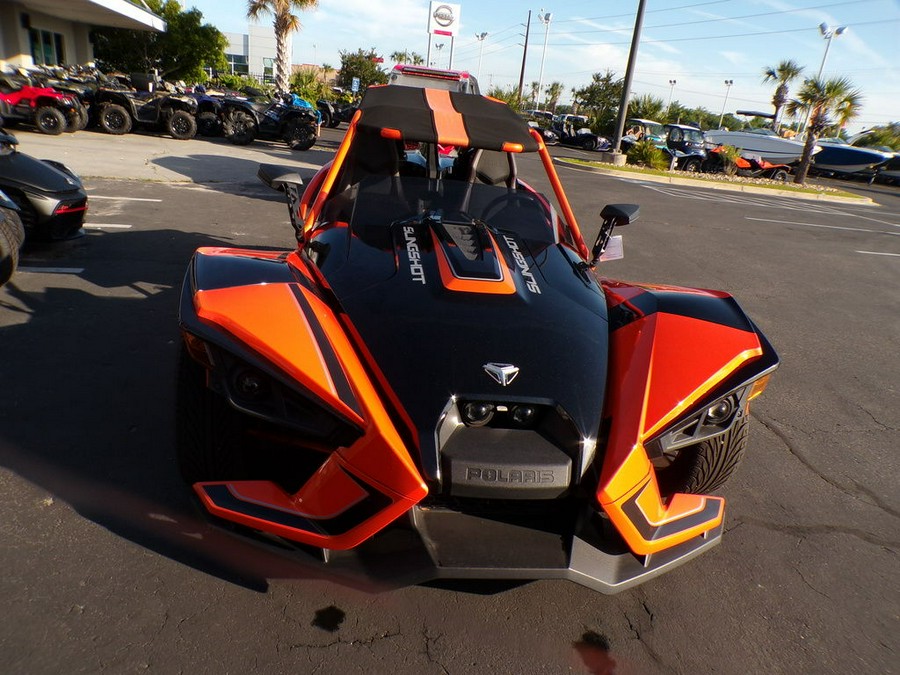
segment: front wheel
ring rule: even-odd
[[[198,113],[197,120],[197,131],[199,135],[209,137],[221,135],[222,127],[221,122],[216,113],[209,111]]]
[[[50,106],[40,106],[35,112],[35,125],[41,133],[52,135],[59,135],[67,128],[67,122],[65,116],[61,111],[54,107]]]
[[[102,129],[107,133],[114,135],[121,135],[126,134],[132,129],[132,120],[130,115],[126,109],[122,106],[117,104],[106,104],[100,112],[98,121]]]
[[[596,139],[592,138],[586,138],[582,144],[582,148],[587,151],[592,151],[596,149],[597,143]]]
[[[657,469],[656,473],[662,495],[678,493],[707,494],[722,486],[731,476],[740,464],[747,445],[749,425],[749,415],[744,415],[725,433],[715,437],[686,447],[680,450],[668,467]]]
[[[4,285],[12,276],[18,263],[20,248],[24,240],[24,231],[22,223],[18,216],[12,213],[8,216],[0,212],[0,286]]]
[[[317,136],[316,137],[315,125],[299,120],[293,120],[287,124],[284,136],[284,140],[292,150],[303,151],[310,149],[315,143]]]
[[[690,173],[696,173],[700,171],[701,165],[701,160],[698,158],[692,158],[685,160],[681,168],[682,171]]]
[[[789,178],[789,173],[783,169],[779,169],[774,172],[770,177],[770,179],[776,181],[784,183],[788,182]]]
[[[255,121],[249,113],[243,110],[234,110],[225,117],[223,124],[223,131],[226,138],[235,145],[247,145],[251,143],[255,140],[257,133],[257,126]]]
[[[82,130],[87,126],[89,117],[87,108],[79,102],[72,114],[66,129],[67,132],[74,132]]]
[[[197,132],[197,122],[194,117],[185,111],[181,110],[176,110],[171,115],[167,121],[167,130],[172,137],[179,140],[188,140],[194,137]]]

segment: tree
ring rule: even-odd
[[[592,129],[604,135],[612,135],[614,125],[624,85],[622,78],[617,78],[613,71],[608,70],[604,73],[594,73],[590,84],[574,92],[574,97],[578,107],[583,112],[588,111],[595,121]]]
[[[519,112],[520,106],[518,94],[518,89],[516,85],[512,85],[506,88],[501,88],[496,85],[489,90],[487,95],[504,102],[512,109]]]
[[[873,128],[864,133],[855,143],[855,145],[871,147],[880,146],[886,146],[896,150],[900,150],[900,123],[896,122],[891,122],[887,125]]]
[[[368,50],[358,49],[354,52],[344,51],[339,52],[341,59],[341,66],[338,77],[338,85],[346,89],[351,89],[354,76],[360,79],[360,92],[364,91],[369,85],[387,83],[387,74],[379,68],[377,59],[380,58],[373,47]]]
[[[854,87],[848,78],[836,78],[825,80],[818,78],[810,78],[805,81],[795,99],[791,100],[784,109],[791,115],[810,109],[810,116],[806,131],[806,138],[802,156],[794,180],[798,184],[804,184],[812,159],[813,151],[820,134],[829,126],[836,123],[840,128],[860,112],[862,96],[859,90]]]
[[[635,117],[644,119],[657,120],[663,117],[666,105],[664,99],[648,94],[635,97],[628,105],[628,117]]]
[[[555,81],[546,86],[544,93],[546,102],[545,107],[555,112],[558,104],[559,99],[563,93],[564,89],[564,85],[561,82]]]
[[[776,131],[780,130],[781,122],[781,111],[788,101],[789,84],[800,76],[804,68],[792,60],[784,60],[774,67],[768,67],[763,70],[763,83],[774,82],[779,83],[772,98],[775,116],[774,121]]]
[[[318,6],[318,0],[248,0],[247,11],[247,18],[256,20],[262,16],[271,14],[273,18],[273,24],[276,43],[276,70],[275,81],[276,89],[281,92],[288,91],[291,68],[288,44],[291,34],[300,30],[301,24],[298,16],[292,13],[293,9],[300,11]]]
[[[163,18],[167,24],[167,31],[163,33],[112,28],[96,28],[93,33],[95,57],[102,67],[127,72],[149,72],[156,69],[162,77],[173,80],[206,81],[205,67],[224,70],[227,65],[224,51],[228,43],[224,35],[210,24],[202,24],[202,13],[195,8],[185,12],[176,0],[147,0],[147,5],[151,11]]]
[[[423,56],[416,52],[404,50],[402,51],[396,51],[391,53],[390,57],[394,63],[399,64],[423,65],[425,61]]]

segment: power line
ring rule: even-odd
[[[710,0],[710,1],[666,8],[647,10],[645,12],[646,14],[663,12],[667,12],[690,8],[710,5],[721,4],[728,2],[732,2],[734,0]],[[634,12],[624,14],[600,16],[601,17],[589,17],[556,21],[556,23],[567,23],[571,22],[601,20],[613,18],[634,17]]]

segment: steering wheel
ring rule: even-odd
[[[489,223],[492,217],[505,208],[519,202],[528,204],[534,206],[535,204],[533,196],[528,193],[516,191],[512,191],[497,197],[492,200],[482,209],[481,220]]]

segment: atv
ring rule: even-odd
[[[125,91],[119,89],[105,88],[99,89],[95,95],[96,116],[98,124],[107,134],[120,135],[128,133],[137,125],[165,131],[174,138],[180,140],[189,140],[197,134],[196,114],[199,106],[196,99],[180,92],[170,83],[159,83],[149,76],[134,73],[130,77],[134,89]]]
[[[293,150],[307,150],[313,146],[318,136],[319,122],[319,113],[306,102],[304,106],[297,105],[297,97],[291,94],[283,94],[273,99],[261,98],[249,99],[234,97],[227,97],[223,99],[221,112],[223,132],[228,140],[237,145],[246,145],[252,143],[257,137],[270,140],[282,140]]]
[[[180,473],[209,517],[238,534],[340,575],[362,574],[400,585],[436,578],[565,578],[609,594],[653,578],[715,546],[723,538],[725,499],[714,495],[737,467],[748,443],[749,403],[762,392],[779,358],[757,327],[727,292],[617,281],[602,274],[602,265],[621,247],[613,230],[636,220],[637,205],[607,205],[593,246],[586,243],[541,135],[500,101],[477,95],[396,85],[369,88],[336,154],[304,187],[294,171],[263,164],[259,177],[285,193],[297,246],[292,250],[198,248],[187,269],[180,302],[182,341],[177,390],[177,454]],[[522,153],[537,155],[546,175],[542,185],[523,183],[517,173]],[[450,167],[438,146],[455,147]]]
[[[0,72],[0,124],[11,126],[17,123],[33,124],[42,134],[57,135],[68,129],[75,129],[79,123],[79,116],[83,109],[75,97],[48,87],[34,87],[27,78]]]

